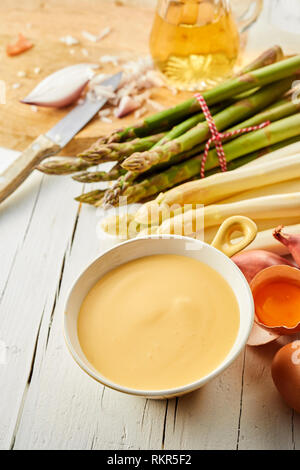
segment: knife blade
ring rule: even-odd
[[[50,130],[45,134],[38,137],[1,175],[0,184],[0,203],[3,201],[19,187],[41,161],[45,158],[53,156],[62,150],[75,136],[100,110],[105,105],[109,98],[105,98],[94,101],[85,98],[84,102],[75,106],[69,113]],[[109,86],[112,91],[116,90],[121,82],[122,72],[121,72],[101,82],[101,86]]]
[[[92,102],[86,98],[82,104],[79,104],[70,112],[56,125],[49,131],[45,135],[58,144],[63,148],[73,139],[73,138],[101,109],[105,105],[109,98],[104,98],[98,101]],[[117,74],[104,81],[99,85],[109,87],[114,91],[118,88],[122,77],[122,72]]]

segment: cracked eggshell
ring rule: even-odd
[[[274,341],[280,337],[280,335],[267,330],[259,325],[255,322],[253,326],[252,330],[247,343],[248,346],[261,346],[269,343]]]

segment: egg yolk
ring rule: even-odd
[[[254,299],[257,317],[261,323],[267,326],[279,326],[294,327],[300,322],[300,285],[295,283],[284,281],[275,281],[262,285],[254,294]]]

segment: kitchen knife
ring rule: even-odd
[[[56,125],[47,133],[38,137],[0,176],[0,203],[4,200],[17,189],[43,159],[54,155],[61,151],[74,137],[99,111],[107,102],[109,98],[104,98],[93,102],[86,97],[84,102],[76,106]],[[101,86],[109,86],[112,91],[115,91],[119,86],[122,76],[122,71],[101,83]]]

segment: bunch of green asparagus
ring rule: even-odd
[[[45,161],[37,168],[42,172],[55,175],[74,174],[73,179],[81,183],[112,182],[107,190],[97,189],[79,196],[77,201],[103,207],[116,206],[126,198],[128,204],[146,200],[174,186],[199,177],[205,145],[210,136],[210,130],[198,102],[194,97],[183,103],[153,115],[134,125],[101,138],[90,148],[75,158],[56,157]],[[203,93],[219,131],[226,132],[257,125],[270,120],[268,127],[238,136],[227,138],[223,145],[228,163],[228,170],[237,168],[275,149],[283,147],[292,142],[300,140],[300,104],[291,98],[291,90],[300,70],[300,56],[284,59],[281,48],[275,45],[234,77],[210,90]],[[220,170],[216,149],[212,147],[209,152],[205,167],[207,176]],[[102,163],[107,161],[116,163],[110,172],[103,172],[93,168]]]

